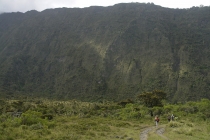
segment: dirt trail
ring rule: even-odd
[[[148,133],[154,129],[156,127],[149,127],[145,129],[140,133],[140,140],[147,140],[148,134]]]
[[[168,140],[168,138],[162,134],[165,132],[165,128],[161,127],[163,128],[158,128],[156,131],[157,134],[163,138],[163,139]]]
[[[154,126],[152,127],[148,127],[143,130],[140,134],[140,140],[147,140],[148,136],[148,133],[153,131],[157,133],[155,134],[157,134],[163,138],[163,139],[168,140],[168,138],[162,134],[165,132],[165,128],[163,127],[158,127],[158,128]]]

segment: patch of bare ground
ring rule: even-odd
[[[159,127],[151,126],[153,127],[148,127],[143,130],[140,134],[140,140],[147,140],[148,138],[148,133],[152,132],[156,132],[156,134],[157,134],[161,137],[166,140],[168,140],[168,138],[162,134],[165,132],[165,128],[163,127]]]

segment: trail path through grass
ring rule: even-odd
[[[140,140],[147,140],[148,136],[148,133],[152,132],[156,132],[156,134],[157,134],[163,138],[163,139],[168,140],[168,138],[162,134],[165,132],[165,128],[162,126],[159,127],[158,125],[158,127],[154,126],[151,127],[148,127],[143,130],[140,134]]]
[[[165,128],[163,127],[160,128],[159,127],[156,131],[157,134],[163,138],[163,139],[168,140],[168,138],[162,134],[165,132]]]
[[[148,134],[148,133],[154,129],[156,128],[154,127],[147,127],[147,128],[143,130],[140,134],[140,140],[147,140]]]

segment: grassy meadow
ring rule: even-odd
[[[164,128],[164,136],[171,140],[185,140],[189,139],[194,140],[206,140],[210,138],[210,100],[206,99],[196,102],[187,102],[184,104],[166,104],[162,107],[147,108],[137,102],[136,103],[123,105],[119,103],[109,102],[106,101],[99,103],[82,102],[74,100],[66,101],[53,101],[41,99],[25,100],[0,100],[0,139],[3,140],[78,140],[114,140],[118,139],[135,140],[140,140],[140,134],[145,128],[154,126],[154,115],[160,115],[160,122],[158,127],[148,133],[148,140],[154,139],[158,140],[165,139],[156,133],[156,129],[160,128]],[[173,113],[175,117],[175,121],[168,122],[167,117],[172,114]],[[21,112],[22,114],[18,117],[16,112]],[[153,112],[153,116],[151,116],[151,112]]]

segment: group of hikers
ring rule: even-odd
[[[155,117],[155,125],[157,126],[160,120],[157,114]],[[169,121],[174,121],[174,115],[173,114],[168,116],[168,121],[171,122]]]

